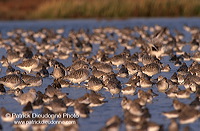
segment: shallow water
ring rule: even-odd
[[[172,32],[175,28],[185,34],[185,41],[190,41],[190,35],[183,30],[183,25],[194,26],[200,27],[200,19],[198,18],[145,18],[138,19],[116,20],[95,20],[91,19],[87,20],[67,20],[45,21],[0,21],[0,29],[3,37],[6,38],[6,32],[19,28],[27,30],[32,30],[36,31],[42,28],[56,29],[61,28],[65,28],[64,36],[67,36],[69,31],[73,29],[77,30],[81,28],[86,29],[93,29],[93,28],[110,26],[120,28],[128,27],[132,28],[135,26],[140,26],[145,25],[150,26],[159,25],[168,27]],[[107,119],[108,119],[114,115],[118,115],[123,120],[123,111],[120,104],[122,98],[111,98],[110,92],[105,92],[105,89],[100,91],[105,97],[108,102],[101,106],[93,108],[95,110],[90,114],[89,118],[80,118],[78,122],[80,126],[80,131],[93,130],[98,130],[104,126]],[[172,99],[168,98],[164,93],[159,93],[154,85],[153,90],[160,95],[153,99],[153,103],[145,105],[149,110],[151,114],[151,121],[164,125],[164,129],[166,130],[170,120],[161,114],[164,111],[168,111],[173,110],[172,103]],[[22,106],[12,98],[14,96],[5,94],[0,96],[0,106],[6,107],[9,111],[17,113],[21,113],[23,106]],[[77,98],[84,95],[88,91],[82,88],[77,88],[74,87],[70,88],[63,88],[62,91],[69,93],[69,98]],[[168,55],[161,60],[165,64],[169,64],[172,70],[168,73],[160,73],[154,76],[156,79],[160,74],[170,79],[171,75],[179,68],[170,63]],[[52,83],[53,79],[52,76],[48,78],[44,78],[44,82],[42,86],[35,89],[43,92],[49,83]],[[193,131],[200,129],[200,119],[191,124],[188,124]],[[180,99],[180,101],[186,103],[190,103],[196,97],[193,93],[190,99]],[[3,124],[3,129],[12,130],[11,126],[10,128],[11,123],[5,123],[1,121],[2,126]],[[71,66],[71,58],[68,58],[68,60],[59,60],[66,66]],[[0,57],[5,54],[5,49],[0,48]],[[2,69],[0,76],[5,76],[5,67],[1,67]],[[126,96],[130,99],[134,99],[137,98],[136,94],[135,96]],[[121,53],[124,48],[119,48],[116,53]],[[125,130],[124,124],[122,124],[119,130]],[[98,49],[96,46],[93,50],[94,54]],[[67,110],[72,113],[74,109],[70,108]],[[127,81],[127,79],[120,79],[123,83]],[[25,88],[23,92],[27,92],[30,88]],[[186,46],[183,50],[190,52]],[[132,49],[131,52],[132,53],[138,50],[136,49]],[[185,64],[190,65],[192,61],[189,61]],[[179,127],[183,128],[187,125],[182,125]]]

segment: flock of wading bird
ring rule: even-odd
[[[73,30],[69,31],[67,37],[64,36],[65,30],[61,29],[53,30],[44,28],[37,31],[18,29],[8,32],[6,38],[1,37],[0,42],[0,47],[6,49],[6,54],[2,56],[1,61],[2,71],[6,71],[0,79],[0,98],[2,99],[4,95],[10,95],[23,106],[22,114],[30,114],[39,109],[41,114],[52,114],[67,113],[68,107],[73,107],[75,113],[82,118],[86,118],[100,106],[106,104],[111,99],[120,99],[123,112],[123,117],[115,116],[111,117],[100,130],[119,130],[122,123],[124,124],[126,130],[134,130],[143,131],[141,130],[156,131],[166,129],[170,131],[178,131],[181,124],[186,124],[185,131],[190,129],[189,123],[192,123],[199,119],[200,115],[200,54],[200,48],[199,44],[200,40],[200,29],[196,27],[183,26],[184,30],[192,35],[189,42],[184,41],[184,34],[177,30],[170,31],[168,28],[157,25],[151,27],[145,26],[119,29],[112,27],[97,28],[90,30],[85,30],[81,29],[77,31]],[[154,98],[162,93],[172,99],[173,110],[166,112],[162,112],[162,115],[171,120],[170,124],[166,128],[164,125],[156,123],[151,120],[151,115],[146,105],[153,103]],[[48,130],[79,130],[78,118],[59,118],[59,120],[68,121],[75,121],[77,124],[57,124]],[[13,128],[17,130],[28,130],[41,131],[47,129],[48,124],[16,124],[12,123]],[[70,88],[85,88],[90,91],[77,99],[69,98],[68,93],[62,91],[62,88]],[[1,117],[2,123],[7,122],[13,122],[17,118],[5,116],[12,109],[6,109],[1,103]],[[50,121],[52,118],[21,118],[20,121],[37,120],[43,120]],[[189,104],[181,103],[180,99],[188,99],[193,93],[196,99],[192,99]],[[51,78],[51,83],[46,87],[43,86],[43,79]],[[168,78],[161,72],[170,72],[173,74]],[[136,94],[137,98],[132,100],[126,97]],[[111,92],[110,98],[104,96],[105,91]],[[45,88],[45,92],[39,91],[35,91],[39,88]],[[29,91],[24,94],[23,89],[29,87]],[[188,51],[183,51],[186,46],[190,48]],[[98,51],[94,52],[94,47],[98,47]],[[167,58],[168,60],[163,62],[163,58]],[[128,81],[124,82],[120,79],[125,79]],[[171,69],[172,66],[178,68],[176,69]]]

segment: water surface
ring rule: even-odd
[[[159,25],[163,26],[168,27],[173,34],[174,29],[178,30],[185,34],[185,41],[190,41],[191,39],[190,35],[183,29],[184,25],[200,27],[200,18],[141,18],[139,19],[115,20],[96,20],[92,19],[80,20],[81,19],[73,20],[66,20],[44,21],[0,21],[0,30],[2,34],[3,38],[6,38],[6,32],[16,29],[20,28],[26,30],[31,30],[36,31],[42,28],[55,29],[61,28],[65,28],[64,36],[67,37],[69,31],[73,29],[73,30],[86,29],[90,29],[110,26],[118,28],[122,28],[127,27],[132,28],[136,26],[141,26],[145,25],[150,26]],[[94,130],[98,130],[104,126],[107,119],[108,119],[114,115],[118,115],[123,120],[123,111],[120,105],[122,98],[111,98],[110,93],[103,90],[99,91],[105,96],[108,102],[102,106],[94,108],[94,112],[90,114],[90,117],[85,119],[81,118],[79,119],[80,131]],[[172,99],[169,98],[164,94],[157,91],[155,86],[153,86],[153,90],[160,95],[153,99],[153,103],[145,105],[149,110],[151,114],[151,121],[164,125],[165,131],[170,121],[161,114],[164,111],[168,111],[173,110],[172,103]],[[23,106],[22,106],[14,100],[12,95],[0,95],[0,105],[5,107],[12,112],[19,113],[22,111]],[[63,88],[62,91],[64,92],[68,92],[70,98],[77,98],[84,95],[88,91],[82,88],[75,88]],[[179,68],[170,63],[168,55],[161,60],[165,64],[169,64],[172,69],[170,73],[161,73],[154,76],[155,78],[159,75],[162,75],[170,79],[171,75]],[[53,78],[49,77],[50,78],[45,78],[42,87],[37,88],[35,89],[43,92],[47,85],[53,81]],[[198,120],[193,123],[189,125],[192,130],[197,130],[200,126],[200,121]],[[190,99],[183,99],[179,101],[189,104],[196,96],[193,94]],[[10,126],[11,123],[5,123],[1,121],[2,126],[3,124],[3,129],[12,130]],[[60,61],[66,66],[71,65],[71,57],[66,61]],[[0,57],[6,54],[5,49],[0,48]],[[1,66],[2,70],[0,76],[4,76],[6,68]],[[138,97],[137,96],[126,96],[130,99],[134,99]],[[123,48],[119,48],[116,53],[117,54],[122,52]],[[125,130],[124,124],[122,124],[119,130]],[[94,47],[93,52],[95,54],[99,47]],[[128,81],[125,79],[120,79],[122,83]],[[30,88],[25,88],[23,92],[27,92]],[[68,108],[69,112],[73,112],[73,108]],[[132,49],[131,52],[132,53],[138,50],[136,49]],[[185,64],[190,65],[192,61],[189,61]],[[188,48],[184,48],[185,51],[190,52]],[[185,127],[187,125],[181,125],[181,128]]]

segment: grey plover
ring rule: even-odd
[[[0,109],[1,117],[2,121],[7,122],[12,122],[16,119],[15,118],[12,114],[12,113],[8,111],[5,107],[1,107]]]
[[[90,74],[89,70],[85,69],[80,69],[72,72],[68,75],[63,78],[66,79],[72,82],[72,83],[76,83],[81,84],[79,83],[83,82],[88,79],[88,78]]]
[[[22,112],[24,114],[31,114],[33,111],[32,103],[30,101],[23,107]]]
[[[102,105],[108,101],[102,101],[97,98],[93,97],[89,97],[90,103],[89,102],[89,107],[97,107]]]
[[[125,63],[126,59],[126,58],[125,54],[121,53],[123,54],[115,55],[111,58],[108,59],[112,64],[118,67],[123,64]]]
[[[19,75],[15,74],[10,74],[12,75],[7,75],[3,77],[0,78],[0,83],[11,89],[15,89],[18,88],[22,89],[28,85],[28,84],[23,81]]]
[[[95,91],[98,91],[102,89],[104,85],[102,81],[94,76],[91,76],[87,84],[87,89]]]
[[[33,70],[32,69],[36,68],[39,64],[39,60],[38,56],[34,56],[32,57],[34,58],[25,60],[21,63],[16,65],[18,67],[23,70],[30,72],[29,73]]]
[[[129,75],[133,75],[139,71],[140,71],[140,66],[138,64],[131,62],[126,62],[126,64],[125,65],[128,71]]]
[[[134,86],[128,86],[124,88],[120,91],[125,95],[134,95],[135,91],[136,91],[136,87]]]
[[[90,107],[95,107],[100,106],[107,101],[104,101],[106,97],[102,97],[102,87],[107,89],[113,95],[122,93],[125,95],[135,95],[137,91],[137,87],[142,87],[134,97],[129,99],[125,98],[120,102],[124,113],[124,121],[126,130],[162,130],[162,126],[151,121],[150,116],[155,114],[155,112],[148,111],[148,107],[147,103],[151,102],[156,102],[157,98],[153,101],[156,95],[151,91],[161,91],[166,94],[159,92],[159,99],[166,95],[173,99],[173,104],[174,110],[167,110],[163,113],[167,118],[172,119],[176,118],[176,122],[172,121],[169,130],[179,130],[176,124],[186,124],[193,123],[199,119],[200,78],[199,49],[199,28],[187,28],[191,34],[191,38],[190,42],[185,42],[182,35],[177,32],[174,35],[170,34],[169,30],[155,24],[155,28],[146,26],[120,29],[113,27],[99,28],[92,30],[69,31],[69,35],[66,39],[63,34],[54,33],[56,32],[45,28],[36,32],[32,31],[16,30],[11,32],[5,40],[0,34],[0,47],[7,49],[7,57],[2,57],[1,64],[6,67],[8,71],[7,76],[12,74],[12,76],[17,75],[20,82],[17,81],[17,78],[8,84],[0,82],[0,88],[4,91],[3,85],[15,90],[10,90],[18,98],[24,94],[20,93],[25,86],[32,86],[32,84],[24,79],[24,74],[15,74],[15,72],[10,66],[17,61],[12,54],[15,54],[24,62],[32,59],[34,53],[41,58],[37,67],[30,67],[19,68],[28,72],[40,72],[43,78],[49,76],[48,70],[53,70],[58,65],[61,70],[66,70],[60,76],[55,73],[53,83],[49,78],[42,79],[46,82],[50,82],[45,90],[45,94],[38,92],[33,102],[28,101],[27,105],[32,105],[34,109],[39,109],[37,112],[42,108],[42,115],[47,113],[52,114],[62,112],[68,113],[67,107],[70,107],[69,113],[74,106],[74,112],[83,117],[88,117],[91,111]],[[61,87],[69,87],[70,84],[79,83],[85,82],[90,90],[83,96],[79,96],[76,101],[77,92],[73,88],[57,89]],[[19,126],[13,125],[18,130],[22,129],[27,130],[47,130],[47,124],[38,124],[26,125],[20,124]],[[113,118],[105,123],[104,130],[120,130],[119,126],[121,121]],[[69,125],[65,124],[58,124],[51,130],[79,130],[78,124]],[[52,119],[22,119],[22,123],[28,120],[33,120],[40,121],[44,120],[48,121]],[[195,61],[187,69],[182,67],[191,63],[191,61]],[[119,54],[121,47],[125,48],[123,53]],[[180,98],[188,98],[190,95],[192,99],[184,100]],[[90,67],[92,67],[91,74],[95,76],[90,77]],[[65,62],[67,58],[67,62],[72,59],[72,64]],[[4,78],[0,78],[0,81],[7,82]],[[70,95],[68,98],[66,91],[70,91]],[[69,119],[55,119],[57,120],[66,121]],[[154,83],[157,84],[158,88],[154,88]],[[167,63],[168,57],[172,63]],[[31,78],[36,76],[32,74],[29,74]],[[157,78],[159,72],[162,76]],[[129,49],[133,49],[131,55]],[[121,66],[120,70],[115,66]],[[184,125],[179,128],[182,129],[186,126]],[[60,58],[63,63],[65,61],[64,65],[60,62]],[[71,93],[74,90],[75,96]],[[12,79],[8,76],[8,81]],[[163,127],[167,125],[164,122]],[[37,82],[32,83],[37,85]],[[42,91],[43,89],[36,88]],[[99,44],[94,46],[92,44]],[[11,59],[12,55],[14,59]],[[66,63],[68,67],[65,67]],[[172,76],[169,76],[170,72]],[[191,112],[196,114],[190,114]]]
[[[152,87],[153,83],[153,82],[150,81],[150,80],[143,77],[140,77],[140,84],[141,88],[147,88]]]
[[[70,55],[63,52],[53,52],[56,54],[57,58],[62,59],[60,60],[65,60],[69,58]]]
[[[102,128],[101,131],[115,130],[117,130],[115,131],[119,130],[121,123],[121,119],[117,116],[116,115],[110,118],[106,121],[105,127]]]
[[[198,119],[199,117],[199,111],[194,109],[195,108],[193,108],[189,106],[185,106],[181,111],[179,116],[179,120],[180,124],[185,124],[192,123]]]
[[[88,117],[91,111],[87,104],[80,103],[76,101],[74,107],[74,112],[82,118],[84,118]]]
[[[147,74],[148,76],[152,76],[158,73],[160,73],[160,66],[159,65],[155,63],[151,63],[151,64],[146,65],[141,68],[143,73]]]
[[[26,104],[30,101],[32,104],[36,98],[36,90],[34,89],[30,89],[28,92],[21,95],[17,97],[15,97],[13,98],[21,104],[21,105],[25,105]]]
[[[117,74],[118,77],[127,78],[129,74],[128,75],[128,71],[126,67],[124,67],[126,66],[122,64],[122,65],[118,73]]]
[[[141,105],[138,103],[132,101],[130,104],[130,108],[127,110],[132,114],[138,116],[142,116],[144,112],[144,110],[143,110]]]
[[[150,55],[146,54],[141,54],[140,58],[139,56],[139,61],[143,63],[143,65],[151,64],[152,63],[156,61],[158,59]]]
[[[43,79],[38,71],[36,74],[36,76],[35,76],[24,74],[21,75],[21,79],[26,83],[29,84],[26,86],[30,87],[34,87],[41,86],[43,83]]]
[[[67,94],[62,92],[58,89],[57,89],[50,85],[48,85],[48,86],[45,90],[45,94],[50,97],[54,97],[55,94],[59,99],[60,99],[64,98]]]
[[[116,81],[111,81],[113,80],[110,81],[105,85],[109,92],[110,92],[112,96],[112,98],[114,94],[118,94],[120,97],[121,88],[122,88],[120,84],[115,82]]]
[[[47,65],[47,62],[46,63],[40,58],[40,61],[37,67],[32,69],[32,72],[40,72],[42,69],[43,66],[49,66]],[[46,60],[45,61],[46,61]]]
[[[159,91],[161,92],[165,92],[169,87],[168,81],[166,77],[165,77],[161,80],[157,82],[159,83],[156,84]]]
[[[53,97],[53,101],[46,105],[44,106],[47,108],[51,111],[55,113],[65,113],[67,109],[66,105],[65,104],[62,99],[59,99],[55,94]]]
[[[89,97],[93,97],[98,99],[102,101],[106,98],[105,97],[101,95],[101,94],[94,91],[91,91],[89,95]]]
[[[106,73],[97,69],[94,65],[92,68],[92,73],[95,77],[100,78],[106,75]]]
[[[81,60],[78,60],[74,62],[73,63],[70,67],[74,69],[75,70],[81,69],[84,68],[86,69],[90,67],[89,66],[85,61]]]
[[[130,111],[125,110],[124,113],[124,118],[127,122],[128,119],[132,121],[133,122],[138,123],[143,119],[145,119],[144,115],[140,116],[134,115],[129,112]],[[146,119],[148,119],[147,117]]]
[[[21,59],[19,55],[19,52],[17,52],[11,49],[10,49],[8,50],[7,51],[7,58],[8,62],[12,64],[19,61]]]
[[[61,64],[55,64],[54,67],[52,74],[52,76],[56,79],[57,79],[61,78],[65,76],[65,70],[59,65]]]
[[[102,71],[106,73],[109,73],[113,71],[113,69],[111,65],[106,63],[98,62],[96,62],[91,65],[94,66],[98,69],[96,70]]]

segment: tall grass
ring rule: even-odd
[[[139,17],[154,17],[167,16],[171,17],[180,16],[200,16],[200,0],[53,0],[44,3],[40,5],[40,7],[29,17],[34,18],[41,18],[47,19],[62,18],[88,18],[92,17],[101,18],[116,18]]]
[[[117,18],[140,17],[154,17],[167,16],[171,17],[180,16],[200,16],[200,0],[7,0],[0,0],[0,19],[54,19],[77,18]]]
[[[33,13],[33,10],[37,9],[40,4],[41,3],[42,3],[47,0],[0,0],[0,19],[3,20],[21,19],[26,19],[29,15]]]

